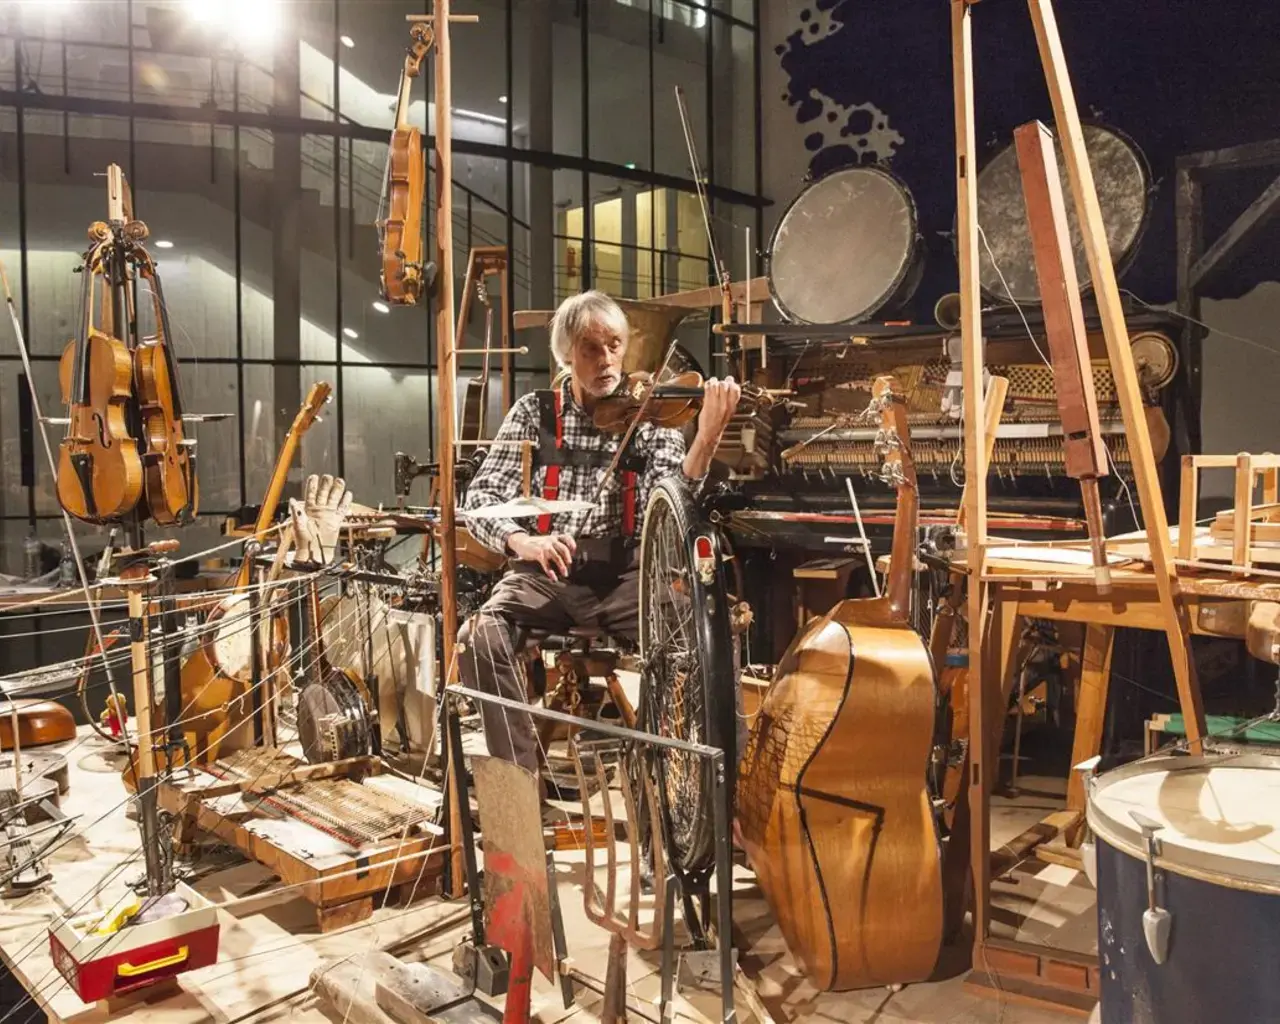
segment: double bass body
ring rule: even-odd
[[[921,981],[933,974],[945,925],[940,842],[928,780],[936,717],[936,692],[931,654],[908,621],[918,503],[903,400],[891,378],[878,378],[873,389],[873,408],[880,408],[886,478],[895,481],[897,493],[891,567],[883,598],[843,600],[825,615],[807,622],[784,656],[752,727],[737,785],[737,816],[743,843],[789,948],[816,987],[833,990]]]

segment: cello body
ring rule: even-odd
[[[932,975],[942,943],[944,925],[941,850],[929,779],[937,709],[934,670],[929,651],[908,621],[918,500],[907,444],[905,408],[891,378],[876,379],[872,404],[882,412],[881,435],[887,455],[884,475],[898,488],[891,567],[884,598],[846,600],[804,626],[788,648],[754,722],[742,761],[736,795],[740,834],[750,862],[792,954],[818,989],[838,990],[921,981]]]

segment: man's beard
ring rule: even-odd
[[[613,393],[617,388],[621,378],[617,372],[600,377],[593,377],[585,381],[581,385],[584,391],[593,398],[601,398]]]

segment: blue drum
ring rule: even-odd
[[[1256,753],[1205,757],[1168,756],[1139,761],[1091,780],[1087,816],[1095,841],[1102,1024],[1239,1024],[1280,1021],[1280,759]]]

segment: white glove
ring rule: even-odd
[[[328,564],[334,556],[340,531],[353,501],[353,494],[346,489],[345,480],[327,474],[320,476],[313,474],[307,478],[304,501],[290,498],[290,508],[295,540],[294,562]]]

